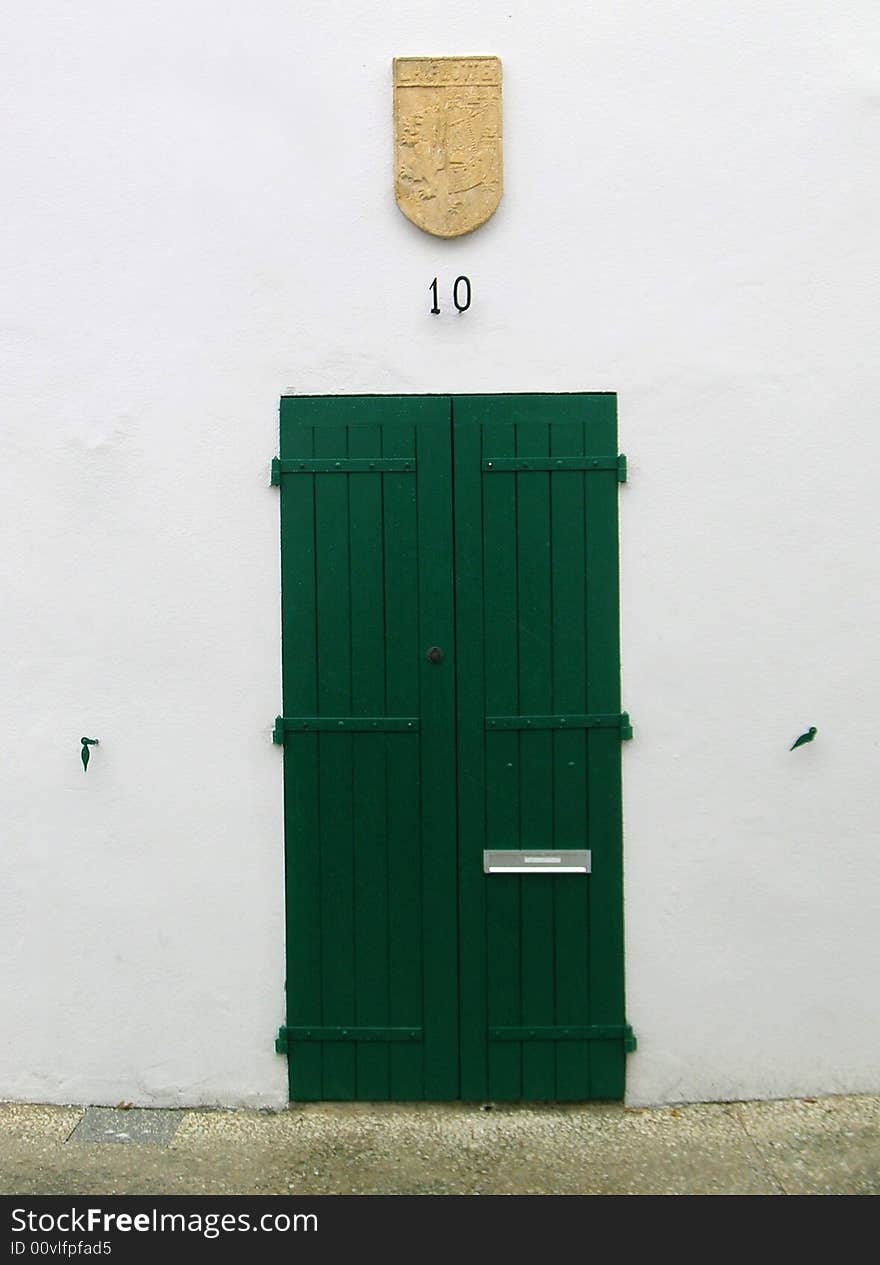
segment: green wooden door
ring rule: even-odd
[[[274,465],[281,490],[284,714],[275,730],[285,747],[288,1018],[278,1046],[289,1054],[291,1099],[581,1099],[622,1097],[627,1043],[623,991],[620,739],[626,731],[619,698],[616,413],[612,395],[527,396],[295,397],[281,400],[281,460]],[[590,873],[484,873],[486,853],[546,855],[590,850]]]

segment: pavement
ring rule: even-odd
[[[284,1111],[115,1108],[0,1103],[0,1194],[248,1194],[880,1194],[880,1096],[844,1096],[828,1098],[631,1108],[618,1104],[297,1104]]]

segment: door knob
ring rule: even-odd
[[[435,664],[440,663],[443,659],[444,656],[441,647],[433,646],[426,651],[426,658],[428,662]]]

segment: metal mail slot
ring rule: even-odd
[[[585,874],[591,872],[591,850],[576,850],[567,849],[554,851],[546,850],[523,851],[501,850],[483,850],[483,863],[484,873],[489,874],[533,873],[538,874]]]

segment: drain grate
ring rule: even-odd
[[[157,1109],[135,1108],[125,1110],[102,1107],[89,1107],[69,1137],[68,1143],[135,1143],[166,1146],[171,1142],[178,1128],[182,1115],[181,1111]]]

